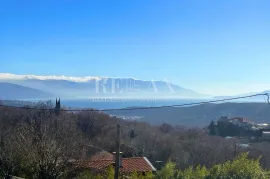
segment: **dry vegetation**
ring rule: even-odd
[[[263,168],[270,169],[270,151],[267,149],[270,143],[258,144],[254,144],[251,148],[247,149],[239,148],[233,140],[225,140],[224,138],[215,136],[209,136],[205,130],[198,128],[188,128],[166,124],[159,126],[152,126],[146,123],[116,119],[111,118],[106,114],[99,112],[80,112],[76,113],[64,112],[57,116],[54,111],[42,110],[42,108],[53,108],[52,103],[38,103],[35,110],[0,107],[0,175],[7,179],[11,176],[18,176],[28,178],[52,179],[55,178],[66,178],[72,171],[68,166],[69,160],[80,160],[89,157],[99,150],[99,148],[109,151],[115,151],[116,124],[119,122],[122,127],[122,142],[121,149],[124,153],[124,157],[139,156],[147,156],[157,168],[164,166],[170,159],[178,169],[186,169],[192,166],[200,165],[209,168],[233,159],[242,152],[249,151],[249,157],[254,158],[262,157],[260,161]],[[163,161],[161,165],[154,161]]]

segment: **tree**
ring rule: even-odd
[[[232,161],[228,161],[223,164],[219,164],[212,167],[208,169],[205,167],[197,166],[196,168],[190,167],[181,171],[176,169],[174,163],[168,162],[163,169],[158,172],[156,178],[159,179],[161,178],[166,179],[264,179],[269,178],[269,172],[262,169],[259,162],[260,158],[254,159],[248,159],[248,153],[243,153]]]
[[[189,167],[189,168],[182,171],[178,171],[177,174],[176,179],[203,179],[207,176],[209,172],[206,167],[197,166],[195,169],[191,167]]]
[[[216,165],[210,169],[210,173],[207,179],[220,179],[224,178],[239,179],[266,179],[266,173],[261,167],[259,162],[260,158],[256,159],[248,159],[248,153],[243,153],[234,160],[231,162],[229,161],[225,163],[220,165]]]
[[[212,135],[216,135],[216,127],[214,121],[212,120],[208,128],[209,130],[209,134]]]
[[[15,139],[15,137],[12,131],[10,130],[1,130],[0,128],[0,179],[1,177],[1,176],[6,179],[11,179],[13,175],[14,175],[19,172],[21,165],[21,160],[18,146],[14,143],[13,142]]]
[[[70,159],[73,159],[79,156],[80,144],[80,136],[76,130],[75,121],[68,116],[70,115],[61,114],[61,117],[56,116],[53,112],[40,109],[28,111],[28,118],[27,122],[23,122],[17,132],[18,139],[17,142],[20,149],[24,156],[24,160],[27,161],[26,168],[33,168],[35,169],[34,173],[28,173],[31,177],[43,179],[55,179],[60,177],[65,171],[68,163]]]
[[[148,172],[143,174],[141,173],[139,173],[135,171],[136,172],[134,172],[128,177],[131,179],[154,179],[154,175],[152,173]]]
[[[136,138],[137,135],[133,129],[130,131],[130,138],[131,140],[135,138]]]
[[[167,162],[165,166],[159,171],[157,172],[156,179],[174,179],[177,174],[176,169],[176,164],[170,161],[168,162]]]
[[[16,133],[15,135],[16,128],[16,124],[20,115],[19,111],[14,109],[9,109],[4,107],[0,107],[0,177],[7,178],[7,179],[19,172],[21,167],[21,158],[20,149],[18,145],[16,143]]]
[[[168,133],[172,131],[173,130],[173,126],[169,125],[171,124],[164,123],[160,126],[160,130],[164,133]]]

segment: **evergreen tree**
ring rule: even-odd
[[[214,121],[212,120],[208,128],[209,130],[209,134],[212,135],[216,135],[216,127]]]

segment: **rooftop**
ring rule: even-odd
[[[122,158],[122,166],[120,169],[120,173],[131,173],[135,171],[138,172],[151,172],[156,171],[156,169],[146,157],[133,157],[129,158]],[[106,170],[108,167],[114,165],[113,155],[108,152],[102,151],[104,152],[99,153],[91,158],[90,160],[86,160],[78,162],[76,162],[76,167],[83,168],[94,169],[92,170],[102,171]]]

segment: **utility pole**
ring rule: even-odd
[[[117,136],[116,145],[116,149],[115,164],[115,173],[114,178],[117,179],[119,178],[119,174],[120,162],[120,146],[121,134],[121,130],[120,132],[121,125],[119,124],[117,124]]]

